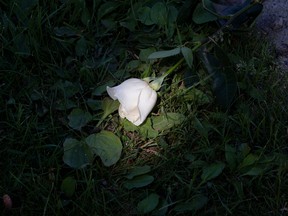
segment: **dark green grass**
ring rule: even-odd
[[[149,29],[138,22],[134,31],[129,31],[119,24],[118,20],[124,20],[127,16],[129,9],[136,1],[121,1],[118,10],[107,17],[99,17],[96,12],[103,2],[54,1],[43,4],[30,2],[23,6],[16,2],[7,3],[0,0],[1,9],[0,108],[0,168],[1,172],[0,185],[0,195],[9,194],[13,202],[13,208],[8,210],[1,206],[1,214],[8,215],[129,215],[137,214],[137,203],[152,193],[157,193],[166,203],[167,210],[166,215],[287,215],[287,163],[288,155],[287,142],[288,138],[287,127],[288,123],[287,104],[287,76],[276,69],[273,56],[266,45],[261,42],[251,34],[231,37],[219,45],[230,54],[236,66],[238,85],[238,94],[230,110],[225,112],[215,104],[208,81],[204,81],[207,76],[199,63],[197,69],[203,82],[196,87],[207,95],[209,103],[188,99],[185,90],[181,91],[182,76],[173,74],[159,94],[160,98],[153,112],[155,114],[162,109],[168,112],[176,112],[184,114],[186,118],[182,124],[160,134],[157,138],[147,139],[136,132],[132,133],[126,131],[118,125],[118,113],[113,113],[99,128],[109,128],[121,138],[123,145],[123,151],[120,161],[111,167],[104,167],[98,157],[88,168],[76,170],[65,165],[63,161],[63,143],[66,137],[82,138],[93,131],[97,121],[91,121],[81,132],[76,132],[69,127],[67,118],[72,108],[77,107],[93,112],[87,105],[87,99],[102,99],[106,94],[96,96],[92,94],[95,88],[111,80],[119,83],[129,77],[141,77],[141,71],[129,71],[126,65],[140,53],[141,49],[152,47],[169,47],[179,45],[178,37],[168,38],[163,28]],[[258,160],[249,167],[262,169],[260,173],[253,175],[243,175],[245,170],[230,167],[227,158],[227,145],[237,149],[246,148],[251,154],[259,156]],[[153,183],[145,187],[129,190],[124,187],[126,171],[131,168],[148,164],[151,168],[150,174],[154,177]],[[215,162],[222,162],[227,165],[221,175],[207,182],[201,183],[201,175],[204,167]],[[207,203],[196,211],[181,212],[176,205],[194,202],[199,194],[208,198]],[[75,178],[77,185],[75,193],[69,198],[61,189],[62,181],[68,176]],[[179,26],[179,31],[183,33],[183,40],[190,37],[186,26]],[[87,44],[76,45],[83,36]],[[162,68],[153,65],[156,72]],[[209,31],[211,27],[205,27],[203,31]],[[239,164],[243,161],[240,154]],[[178,5],[178,1],[171,1]]]

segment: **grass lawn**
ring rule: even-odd
[[[277,69],[272,51],[266,42],[249,29],[246,22],[236,27],[242,20],[235,15],[225,25],[212,13],[204,9],[200,1],[180,0],[106,0],[54,0],[45,2],[33,0],[0,1],[0,169],[1,215],[196,215],[288,215],[288,97],[287,90],[288,76]],[[121,119],[118,113],[119,102],[111,99],[106,91],[106,86],[115,86],[130,78],[158,77],[168,74],[157,93],[157,102],[143,124],[136,126],[126,119]]]

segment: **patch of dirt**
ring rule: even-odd
[[[268,38],[275,47],[277,58],[277,63],[283,71],[288,72],[288,0],[263,0],[263,10],[261,14],[256,21],[256,28],[259,29],[262,34]]]

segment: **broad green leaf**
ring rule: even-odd
[[[145,122],[139,127],[138,125],[137,129],[139,130],[140,135],[144,138],[156,138],[158,135],[158,131],[153,128],[152,127],[152,123],[150,118],[147,118]]]
[[[127,175],[125,176],[127,179],[131,179],[135,177],[136,176],[142,175],[147,173],[151,171],[151,167],[147,165],[139,167],[135,167],[129,170]]]
[[[197,117],[195,115],[194,120],[194,127],[197,131],[202,137],[208,138],[208,136],[209,128],[205,127]]]
[[[225,164],[222,162],[217,162],[215,163],[214,163],[204,168],[201,176],[202,181],[206,182],[217,177],[221,174],[225,167]]]
[[[76,186],[76,181],[73,177],[69,176],[70,177],[67,177],[62,181],[61,186],[61,191],[65,193],[64,194],[68,197],[72,197],[75,192]]]
[[[102,108],[104,112],[102,118],[103,119],[104,119],[109,115],[118,109],[119,105],[119,101],[117,100],[113,100],[107,97],[103,99],[102,104]]]
[[[88,122],[92,120],[92,115],[88,112],[83,111],[82,109],[77,108],[72,110],[68,117],[69,121],[68,125],[72,128],[76,130],[82,130],[80,129],[88,123]]]
[[[235,147],[230,146],[232,145],[226,144],[225,147],[225,157],[228,164],[230,168],[230,169],[234,170],[237,166],[237,156]]]
[[[173,24],[175,22],[176,22],[178,15],[178,11],[174,6],[170,5],[168,8],[168,22]]]
[[[242,176],[248,175],[251,176],[255,176],[262,175],[266,170],[271,168],[274,164],[275,160],[275,156],[271,155],[267,156],[264,155],[260,156],[249,153],[244,159],[242,163],[239,167],[240,171],[242,174]],[[276,164],[279,165],[279,163]]]
[[[251,149],[247,143],[241,143],[239,147],[238,148],[238,149],[241,154],[241,157],[243,157],[239,159],[243,159],[240,161],[243,162],[241,161],[250,153]]]
[[[217,16],[204,9],[203,5],[201,4],[203,3],[199,3],[193,13],[193,21],[197,24],[202,24],[213,21],[215,21],[219,18]]]
[[[183,56],[184,57],[187,64],[188,64],[189,68],[192,68],[193,66],[193,54],[191,49],[186,47],[181,47],[181,52]]]
[[[180,212],[185,212],[189,211],[190,212],[194,212],[204,207],[208,202],[208,198],[205,196],[201,194],[197,195],[196,195],[188,202],[177,204],[174,209],[175,211]]]
[[[125,67],[125,69],[129,70],[127,71],[132,71],[136,69],[140,66],[141,62],[140,60],[133,60],[129,62],[128,63]]]
[[[150,11],[150,15],[152,22],[161,26],[165,26],[167,22],[168,11],[166,6],[165,4],[161,2],[156,2],[158,3],[154,4]]]
[[[116,10],[121,4],[121,3],[114,1],[109,1],[104,3],[99,7],[98,12],[98,20],[99,20],[103,17]]]
[[[239,169],[249,166],[253,164],[257,161],[258,161],[259,157],[258,155],[255,155],[251,153],[249,154],[244,158],[243,162],[239,165]]]
[[[151,8],[150,8],[146,6],[144,7],[142,7],[137,10],[137,14],[140,21],[141,22],[146,25],[151,25],[155,24],[153,20],[152,21],[150,14],[151,12]]]
[[[137,206],[137,209],[140,214],[146,214],[154,210],[157,206],[159,202],[159,198],[160,198],[158,194],[154,193],[151,194],[147,197],[139,202]]]
[[[132,179],[130,179],[124,182],[124,187],[130,190],[131,189],[136,188],[140,188],[146,186],[150,184],[154,181],[154,177],[150,175],[139,175],[141,176],[137,176]]]
[[[168,208],[169,204],[168,204],[167,200],[163,199],[160,199],[157,207],[156,207],[151,214],[153,215],[151,216],[163,216],[167,215]]]
[[[139,58],[142,62],[146,62],[149,58],[150,54],[155,52],[155,48],[151,47],[152,48],[141,49],[139,54]]]
[[[148,59],[166,58],[167,57],[174,56],[180,53],[181,52],[181,48],[179,47],[171,50],[159,51],[153,53],[148,56]]]
[[[134,17],[133,13],[130,13],[124,20],[120,21],[120,25],[126,28],[131,32],[135,32],[135,28],[137,24],[137,20]]]
[[[120,140],[116,135],[109,131],[101,131],[100,133],[89,135],[85,140],[86,142],[93,152],[95,154],[99,156],[105,166],[110,166],[116,163],[120,158],[122,150],[122,144]]]
[[[74,30],[69,27],[63,26],[61,27],[55,27],[54,30],[55,35],[59,37],[74,37],[78,35],[78,33]]]
[[[167,27],[165,27],[165,32],[167,39],[172,39],[173,36],[175,32],[176,28],[176,24],[172,22],[168,22],[167,25]]]
[[[63,161],[68,165],[73,168],[83,168],[91,162],[93,158],[93,155],[87,144],[71,138],[67,138],[63,143],[64,151]]]
[[[86,103],[89,107],[91,109],[94,111],[101,110],[102,108],[102,101],[98,100],[95,100],[90,98],[86,100]]]
[[[207,162],[206,162],[202,160],[196,160],[191,163],[190,164],[188,167],[188,168],[193,170],[196,169],[202,168],[207,166]]]
[[[164,113],[159,116],[151,117],[152,123],[153,128],[156,130],[161,131],[169,129],[176,125],[180,124],[184,121],[185,117],[183,114],[177,113]]]
[[[262,175],[265,171],[267,168],[268,167],[262,166],[257,166],[253,167],[247,171],[242,174],[242,176],[247,176],[245,175],[251,176],[255,176]]]
[[[133,132],[138,130],[138,126],[135,125],[126,119],[127,118],[123,119],[121,117],[121,121],[124,128],[124,130]]]
[[[178,10],[173,6],[170,5],[168,8],[168,14],[167,23],[165,28],[165,32],[167,36],[167,39],[171,39],[173,37],[174,33],[176,30],[176,22],[178,14]]]
[[[82,56],[86,54],[87,50],[87,43],[85,38],[83,37],[81,37],[77,42],[75,47],[75,51],[77,56]]]

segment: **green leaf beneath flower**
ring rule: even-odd
[[[145,214],[150,212],[154,210],[157,206],[159,202],[159,198],[160,198],[158,194],[154,193],[151,194],[147,197],[139,202],[137,206],[137,209],[140,214]]]
[[[131,179],[135,177],[136,176],[142,175],[147,173],[151,171],[151,167],[147,165],[139,167],[135,167],[128,171],[128,173],[125,177],[128,179]]]
[[[118,109],[119,105],[120,105],[118,100],[113,100],[109,98],[107,98],[107,97],[103,99],[102,104],[102,108],[104,112],[102,118],[104,119],[109,115]]]
[[[183,114],[177,113],[163,113],[162,115],[150,118],[152,119],[152,124],[154,129],[160,131],[166,130],[171,128],[175,125],[181,124],[184,121],[185,117]]]
[[[150,184],[154,181],[154,177],[150,175],[140,175],[142,176],[137,176],[134,178],[130,180],[128,180],[124,183],[124,187],[130,190],[131,189],[136,188],[140,188],[146,186]]]
[[[75,139],[69,138],[68,138],[63,142],[64,152],[63,161],[68,165],[73,168],[83,168],[90,163],[93,159],[93,155],[89,147],[86,143],[81,142]]]
[[[116,135],[109,131],[101,131],[100,133],[91,135],[86,138],[86,142],[93,152],[94,153],[100,157],[102,161],[105,166],[110,166],[116,163],[120,158],[122,150],[122,144],[120,140]]]
[[[147,118],[145,122],[139,126],[136,126],[126,119],[123,119],[123,125],[125,130],[128,131],[134,132],[135,131],[139,132],[140,135],[144,138],[154,138],[158,136],[158,131],[156,130],[152,127],[152,123],[150,118]]]
[[[143,124],[139,127],[138,128],[140,135],[145,138],[156,138],[158,135],[158,131],[152,128],[152,123],[150,118],[149,118],[143,123],[145,124]]]
[[[215,178],[221,174],[225,167],[225,164],[222,162],[216,162],[218,163],[214,163],[203,169],[203,174],[202,172],[201,179],[205,182],[206,182],[210,180]]]

